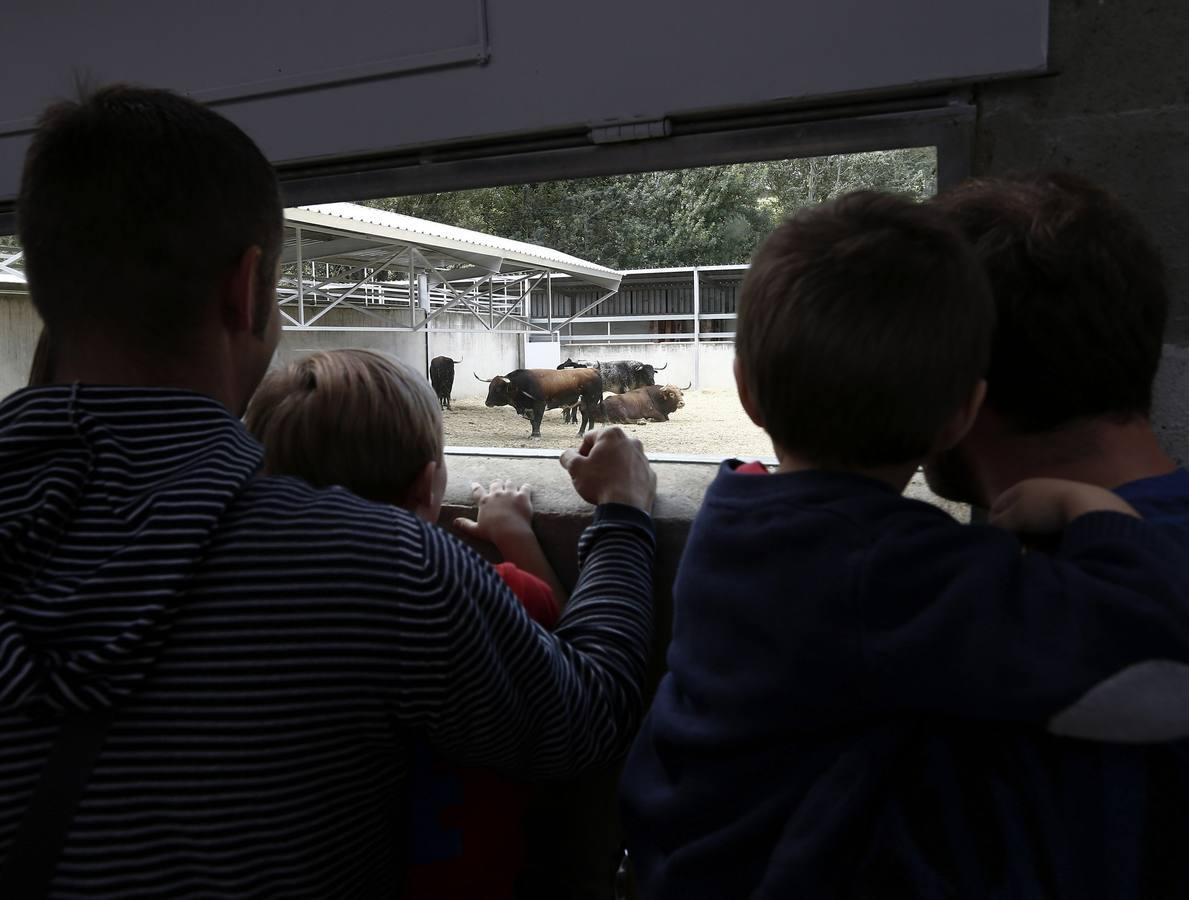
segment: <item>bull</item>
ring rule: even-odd
[[[454,379],[454,366],[462,361],[461,357],[458,361],[445,356],[438,356],[431,359],[429,375],[431,383],[442,409],[450,410],[452,388]]]
[[[604,397],[595,413],[595,420],[611,424],[633,424],[643,420],[663,422],[668,421],[671,413],[684,406],[683,392],[691,387],[692,383],[684,388],[669,384],[662,387],[653,385],[635,389],[621,394]]]
[[[655,373],[667,369],[667,363],[659,368],[637,360],[612,360],[604,361],[576,360],[569,358],[557,367],[559,369],[588,367],[596,369],[602,375],[604,391],[619,394],[646,386],[655,385]]]
[[[604,361],[576,360],[569,358],[557,367],[559,369],[589,367],[598,370],[603,380],[603,391],[621,394],[632,390],[655,385],[655,373],[667,369],[667,363],[659,368],[637,360],[614,360]],[[567,410],[565,418],[567,422],[574,421],[571,417],[572,410]]]
[[[577,405],[581,413],[581,423],[577,434],[582,435],[593,423],[593,415],[602,395],[602,379],[597,369],[578,368],[566,371],[547,369],[517,369],[503,376],[484,379],[475,374],[476,379],[490,384],[485,406],[490,407],[509,405],[520,415],[528,413],[532,427],[531,437],[540,437],[540,425],[545,409]]]

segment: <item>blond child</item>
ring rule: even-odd
[[[438,520],[447,482],[440,406],[429,384],[407,365],[366,349],[319,351],[268,373],[245,415],[245,424],[265,447],[265,465],[270,474],[296,476],[318,487],[341,486],[366,499],[402,506],[430,523]],[[449,767],[421,743],[415,745],[409,782],[410,846],[404,897],[413,898],[512,897],[523,854],[522,820],[528,789],[482,771]],[[549,629],[556,624],[565,592],[533,533],[530,485],[514,489],[509,481],[495,481],[487,488],[474,484],[472,494],[478,505],[478,520],[455,519],[455,529],[469,538],[492,543],[506,560],[494,567],[536,622]]]

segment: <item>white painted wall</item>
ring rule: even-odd
[[[16,390],[26,386],[34,352],[41,328],[41,321],[28,294],[0,294],[0,397],[4,397]]]
[[[475,380],[473,371],[485,378],[506,373],[520,366],[521,338],[518,334],[499,334],[477,333],[450,334],[431,330],[429,340],[429,359],[441,355],[463,360],[456,368],[452,397],[486,397],[488,385]],[[426,332],[372,332],[284,331],[273,365],[286,363],[311,351],[353,347],[370,349],[392,355],[422,372],[426,371]],[[452,327],[470,329],[480,327],[477,321],[469,315],[454,316],[448,313],[434,320],[434,325],[443,329]],[[334,324],[334,311],[319,320],[319,324]]]
[[[567,358],[601,360],[636,359],[659,367],[668,364],[668,368],[657,376],[658,383],[671,383],[682,386],[694,380],[694,351],[692,343],[649,343],[606,345],[562,342],[561,359]],[[733,370],[735,351],[733,343],[717,342],[699,344],[700,368],[699,389],[734,390],[735,384]]]

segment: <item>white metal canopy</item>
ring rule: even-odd
[[[506,321],[517,331],[553,331],[530,321],[529,298],[532,289],[555,274],[591,284],[604,292],[600,302],[618,291],[622,273],[553,249],[350,203],[334,203],[286,209],[282,264],[294,266],[278,286],[278,300],[288,330],[420,330],[444,312],[471,313],[487,331],[498,331]],[[335,308],[350,309],[367,317],[367,324],[316,324]],[[346,266],[349,272],[320,280],[317,273],[318,264]]]

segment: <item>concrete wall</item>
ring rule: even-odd
[[[467,333],[451,334],[436,330],[429,332],[429,359],[442,354],[463,361],[456,369],[452,397],[486,397],[488,386],[474,379],[473,371],[486,378],[513,370],[521,365],[521,337],[516,334]],[[426,348],[425,332],[374,332],[284,331],[273,365],[289,362],[313,350],[355,347],[371,349],[392,355],[420,371],[425,372]],[[456,328],[476,329],[481,327],[475,318],[469,315],[454,316],[448,313],[433,321],[436,329]],[[338,317],[335,310],[319,320],[319,325],[359,324],[350,310]]]
[[[41,321],[28,295],[0,293],[0,399],[27,384],[28,376],[41,326]]]
[[[1171,280],[1173,308],[1167,332],[1166,361],[1157,382],[1155,424],[1170,451],[1181,460],[1189,459],[1189,413],[1184,398],[1189,395],[1189,366],[1185,362],[1189,340],[1189,68],[1179,63],[1189,42],[1189,5],[1175,0],[1140,3],[1052,0],[1050,25],[1052,77],[986,85],[975,92],[979,110],[973,161],[975,173],[997,174],[1043,168],[1070,168],[1112,189],[1145,220],[1163,250]]]
[[[657,376],[657,383],[671,383],[682,386],[694,380],[694,349],[692,343],[652,343],[607,345],[599,344],[567,343],[562,341],[561,358],[588,359],[592,360],[637,359],[659,367],[667,364],[667,368]],[[699,344],[700,389],[714,389],[733,390],[735,386],[733,367],[735,352],[733,342]]]

